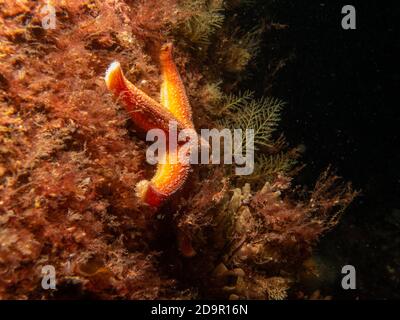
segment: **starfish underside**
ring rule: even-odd
[[[108,69],[106,73],[105,79],[107,86],[117,99],[119,99],[131,117],[136,126],[145,131],[156,128],[161,129],[167,134],[169,131],[169,124],[173,121],[177,122],[177,131],[188,128],[193,129],[191,109],[182,80],[173,59],[172,50],[172,44],[168,43],[161,48],[160,55],[161,72],[163,81],[161,86],[160,103],[159,103],[140,90],[125,77],[118,62],[113,62]],[[190,168],[190,164],[176,163],[170,160],[176,157],[180,147],[173,150],[167,149],[165,157],[167,161],[157,164],[157,168],[154,176],[150,181],[144,180],[138,183],[137,188],[137,193],[143,202],[153,207],[158,207],[174,193],[182,187],[188,175]]]

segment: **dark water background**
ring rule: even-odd
[[[282,0],[278,1],[259,1],[258,11],[250,10],[241,13],[245,25],[250,25],[266,17],[283,24],[288,24],[289,28],[266,33],[260,54],[253,69],[253,81],[242,85],[256,90],[259,95],[267,93],[281,98],[288,103],[283,115],[281,127],[292,146],[303,144],[306,150],[303,159],[307,166],[299,177],[298,183],[312,184],[320,172],[330,164],[347,180],[352,181],[355,189],[363,191],[346,212],[339,226],[323,238],[316,251],[319,262],[324,272],[318,285],[325,292],[339,298],[365,298],[369,299],[400,298],[400,188],[400,110],[399,100],[394,98],[396,92],[400,92],[399,55],[400,34],[394,23],[400,19],[400,5],[383,1],[330,1]],[[341,267],[346,264],[354,265],[357,272],[357,289],[345,291],[340,287]],[[356,7],[357,30],[343,30],[341,26],[342,15],[341,8],[348,3]],[[273,89],[264,92],[270,80],[268,65],[276,58],[288,58],[286,65],[273,80]]]

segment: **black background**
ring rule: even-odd
[[[382,1],[280,1],[259,1],[260,12],[254,13],[246,12],[243,16],[250,24],[265,18],[288,25],[288,29],[267,31],[253,71],[254,80],[247,86],[262,95],[271,79],[269,74],[271,61],[278,58],[288,58],[286,64],[273,79],[273,88],[267,92],[288,102],[282,118],[281,127],[291,145],[303,145],[306,150],[302,159],[307,165],[296,182],[310,185],[330,163],[345,180],[350,181],[361,194],[347,210],[338,227],[325,236],[315,251],[322,266],[328,269],[326,279],[322,278],[319,286],[327,294],[332,294],[337,298],[365,298],[369,299],[400,298],[397,288],[400,284],[400,212],[400,177],[399,173],[400,157],[399,146],[400,106],[397,93],[400,89],[400,76],[398,70],[400,34],[396,24],[400,17],[399,4]],[[357,290],[344,291],[340,286],[341,267],[346,264],[355,265],[357,273]],[[356,30],[343,30],[341,25],[343,5],[352,4],[356,10]]]

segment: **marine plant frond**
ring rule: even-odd
[[[319,214],[330,218],[325,220],[327,228],[331,228],[336,225],[341,215],[347,207],[360,192],[353,190],[351,183],[346,183],[333,171],[331,167],[328,167],[319,177],[310,196],[308,204],[311,212],[318,212]]]
[[[275,176],[279,174],[286,174],[291,171],[297,163],[297,157],[293,156],[295,155],[289,151],[290,152],[281,152],[277,154],[273,155],[261,155],[257,161],[255,165],[255,169],[253,173],[248,179],[254,180],[261,179],[261,178],[269,180],[268,179]]]
[[[280,113],[284,105],[284,102],[275,98],[267,97],[256,100],[245,100],[251,98],[247,98],[244,100],[237,100],[236,103],[232,103],[228,109],[230,114],[223,119],[219,124],[231,129],[242,129],[243,135],[248,128],[254,130],[254,149],[256,150],[263,146],[265,147],[269,147],[273,146],[272,135],[274,131],[275,131],[280,120]],[[245,138],[242,146],[246,146],[247,142]]]
[[[271,150],[272,153],[277,153],[288,148],[288,144],[284,135],[285,134],[281,134],[277,139],[275,139],[273,146]],[[297,148],[293,149],[296,154],[299,154],[299,150],[300,149]]]
[[[217,48],[217,52],[220,64],[223,69],[231,73],[239,73],[245,70],[251,60],[258,55],[262,36],[265,30],[265,23],[263,22],[255,26],[248,30],[243,30],[240,28],[234,28],[232,31],[229,27],[229,24],[225,24],[226,28],[225,32],[226,36],[220,43]]]
[[[252,57],[256,56],[259,51],[259,47],[261,42],[261,36],[265,30],[265,23],[261,21],[261,24],[255,26],[247,32],[241,35],[240,34],[240,29],[236,29],[234,33],[233,34],[234,38],[238,39],[237,42],[241,47],[246,49],[246,50],[251,56]]]
[[[224,114],[226,111],[230,111],[237,110],[242,108],[249,103],[254,96],[254,92],[249,90],[247,90],[242,93],[240,93],[237,95],[233,94],[229,94],[224,97],[224,103],[222,107],[219,112],[220,114]]]
[[[189,40],[192,44],[203,45],[208,45],[210,41],[209,38],[217,29],[221,28],[225,18],[224,13],[223,2],[218,0],[214,1],[198,0],[184,0],[181,4],[182,11],[187,12],[187,18],[183,20],[179,30],[185,38]]]
[[[203,100],[205,110],[213,117],[217,117],[220,113],[221,110],[220,107],[223,102],[225,98],[225,95],[222,90],[221,85],[223,80],[218,80],[214,82],[207,82],[202,88],[202,89],[197,91],[199,94],[199,99]]]

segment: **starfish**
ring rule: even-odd
[[[108,69],[105,76],[105,81],[108,88],[121,102],[130,115],[134,123],[141,129],[145,131],[156,128],[162,129],[165,133],[169,133],[169,124],[173,121],[177,122],[177,131],[188,128],[194,129],[190,104],[181,78],[173,58],[173,47],[171,43],[164,44],[160,51],[160,60],[162,77],[163,81],[161,86],[160,103],[156,101],[139,89],[127,79],[124,75],[119,62],[113,62]],[[172,161],[172,159],[177,159],[180,147],[167,150],[164,156],[166,161],[157,164],[157,168],[154,176],[150,181],[146,180],[140,181],[137,185],[137,194],[144,203],[154,207],[158,207],[173,194],[181,188],[187,177],[190,169],[190,165]]]

